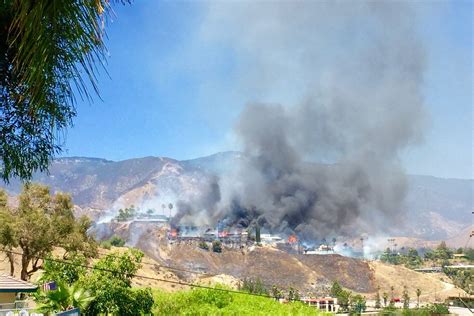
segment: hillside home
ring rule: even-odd
[[[3,310],[7,310],[11,309],[22,308],[24,304],[23,301],[19,303],[16,299],[18,294],[21,293],[36,292],[37,286],[28,282],[11,277],[11,276],[0,274],[0,315]]]

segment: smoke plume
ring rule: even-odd
[[[406,185],[404,171],[399,158],[401,152],[409,146],[420,141],[424,115],[421,87],[424,69],[424,50],[416,32],[416,14],[406,4],[397,2],[323,2],[317,1],[246,2],[220,3],[210,5],[201,33],[203,39],[219,42],[229,47],[239,59],[236,75],[239,79],[236,89],[241,93],[247,93],[251,101],[242,111],[234,130],[247,156],[231,175],[223,176],[218,182],[218,199],[215,205],[207,208],[210,218],[244,218],[257,221],[271,230],[294,231],[309,238],[374,231],[374,227],[389,227],[402,211]],[[186,214],[192,214],[192,210],[186,207]]]

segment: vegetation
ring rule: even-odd
[[[449,249],[444,241],[442,241],[437,247],[437,248],[431,251],[427,251],[424,256],[425,260],[437,260],[444,261],[452,258],[454,252],[450,249]]]
[[[115,219],[120,222],[125,221],[127,221],[135,217],[136,213],[136,211],[133,205],[130,206],[130,207],[123,209],[119,209],[118,214]]]
[[[353,314],[360,314],[366,311],[366,299],[362,295],[358,294],[351,298],[351,304],[350,313]]]
[[[106,249],[111,249],[112,246],[117,247],[121,247],[125,246],[126,241],[119,237],[115,235],[110,238],[110,239],[102,241],[100,246]]]
[[[97,65],[103,65],[107,54],[104,42],[104,21],[110,5],[108,0],[86,1],[51,1],[7,0],[0,3],[0,113],[0,137],[2,141],[0,148],[0,177],[7,181],[14,176],[24,179],[29,179],[35,170],[46,170],[50,161],[54,155],[61,151],[61,131],[70,126],[76,113],[74,106],[76,94],[91,100],[90,89],[98,93],[96,76],[98,69]]]
[[[32,274],[43,266],[42,258],[50,255],[54,248],[59,247],[65,250],[63,258],[67,258],[71,255],[79,253],[86,257],[96,256],[97,250],[96,242],[86,233],[92,222],[86,217],[75,219],[73,212],[73,204],[70,196],[62,193],[51,195],[48,187],[37,184],[28,184],[23,187],[22,192],[19,196],[19,205],[15,207],[9,207],[6,202],[7,198],[5,191],[0,190],[0,238],[0,247],[6,250],[21,249],[21,280],[28,280]],[[10,262],[10,274],[14,274],[14,256],[11,254],[7,256]]]
[[[455,285],[461,288],[467,292],[469,294],[474,294],[474,273],[472,269],[455,269],[444,267],[443,271],[453,282]]]
[[[417,302],[417,307],[421,306],[420,305],[420,299],[421,293],[421,289],[417,288],[416,290]]]
[[[155,306],[153,313],[156,315],[302,315],[300,316],[317,314],[314,307],[310,307],[300,302],[291,302],[287,304],[282,304],[272,299],[264,297],[254,296],[246,294],[232,293],[211,289],[193,289],[193,290],[170,293],[159,291],[154,292]]]
[[[381,307],[381,302],[380,291],[379,293],[380,288],[378,288],[376,293],[375,304],[375,308],[380,309]]]
[[[257,224],[255,228],[255,240],[257,244],[260,244],[261,242],[261,237],[260,226]]]
[[[402,297],[403,304],[403,308],[405,309],[409,309],[410,299],[407,288],[406,287],[405,285]]]
[[[213,252],[220,253],[222,252],[222,243],[218,240],[214,240],[212,243],[212,248]]]
[[[283,292],[278,286],[274,285],[273,285],[271,289],[271,296],[277,300],[278,300],[284,297]]]
[[[331,296],[336,297],[340,306],[341,311],[349,311],[350,309],[351,292],[347,290],[344,290],[338,282],[339,281],[334,281],[330,292]]]
[[[80,310],[86,310],[94,298],[90,293],[77,284],[70,286],[63,283],[57,283],[57,289],[45,292],[41,291],[35,296],[35,300],[39,303],[37,307],[37,311],[44,314],[55,313],[74,308],[80,308]]]
[[[203,241],[201,241],[198,245],[198,247],[204,250],[208,251],[209,249],[209,247],[207,243]]]
[[[131,289],[131,279],[139,268],[143,253],[133,249],[121,254],[110,254],[99,260],[94,264],[92,269],[87,269],[83,267],[78,267],[77,262],[72,261],[67,263],[49,261],[45,266],[45,270],[42,280],[56,281],[61,291],[52,291],[38,294],[37,299],[43,311],[52,312],[61,308],[72,306],[80,306],[75,304],[83,304],[81,311],[85,315],[111,314],[126,315],[136,315],[142,313],[151,313],[154,302],[150,289]],[[74,301],[77,293],[81,293],[83,303]]]
[[[288,300],[291,301],[299,301],[300,299],[300,295],[298,290],[292,287],[290,287],[288,291]]]
[[[263,283],[260,278],[254,279],[245,278],[242,283],[243,284],[239,285],[239,290],[243,291],[248,293],[260,295],[268,295],[268,291],[264,284]]]
[[[380,261],[396,265],[403,264],[407,267],[412,269],[419,267],[423,264],[423,260],[419,255],[417,250],[413,248],[409,248],[406,254],[401,254],[393,251],[388,247],[380,257]]]

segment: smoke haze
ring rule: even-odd
[[[249,96],[249,102],[243,110],[235,126],[235,134],[248,158],[231,173],[220,178],[212,190],[213,195],[194,205],[206,205],[206,213],[215,220],[223,217],[257,219],[260,224],[272,230],[295,231],[308,238],[344,234],[352,235],[386,228],[400,217],[406,186],[404,171],[399,159],[400,151],[421,140],[424,115],[421,87],[425,65],[424,49],[417,35],[415,13],[406,4],[397,2],[321,2],[317,1],[267,2],[250,2],[214,3],[210,5],[201,30],[202,39],[221,42],[238,56],[239,62],[236,72],[239,79],[236,90]],[[187,215],[202,214],[202,210],[183,205],[180,209]]]

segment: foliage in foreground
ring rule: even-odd
[[[271,298],[255,296],[246,294],[232,293],[210,289],[194,289],[192,290],[170,293],[159,291],[154,291],[155,307],[153,311],[155,315],[313,315],[317,314],[315,308],[307,306],[300,302],[294,302],[286,304],[282,304]]]
[[[2,141],[0,148],[0,178],[7,181],[16,176],[22,179],[29,179],[36,170],[45,171],[54,155],[61,151],[62,145],[60,137],[65,129],[72,125],[72,119],[75,115],[75,101],[77,96],[91,98],[90,89],[98,92],[96,75],[100,66],[104,64],[107,54],[104,42],[104,30],[105,20],[110,10],[110,1],[105,0],[87,1],[51,1],[5,0],[0,2],[0,137]]]
[[[4,190],[0,190],[0,250],[12,251],[21,248],[21,280],[28,280],[33,273],[42,268],[43,262],[40,258],[50,255],[54,248],[59,247],[65,250],[63,258],[69,258],[70,254],[80,253],[86,257],[95,256],[97,251],[95,240],[86,233],[91,224],[90,220],[84,216],[78,219],[73,216],[73,203],[70,195],[62,193],[51,194],[48,187],[40,184],[29,183],[24,186],[19,198],[18,206],[9,206],[7,202],[7,196]],[[13,276],[15,265],[15,257],[11,253],[6,255],[10,263],[10,272]]]
[[[442,315],[450,314],[447,306],[443,304],[431,304],[420,308],[412,309],[399,309],[392,306],[386,307],[378,315],[391,316],[396,316],[400,315],[407,316],[421,316]]]
[[[99,260],[93,265],[94,269],[85,269],[75,264],[81,262],[82,258],[74,258],[71,264],[49,261],[45,266],[45,271],[41,281],[55,281],[60,285],[58,290],[37,294],[37,301],[40,305],[43,312],[51,312],[65,309],[70,306],[79,306],[82,301],[82,314],[87,315],[109,314],[124,315],[150,314],[154,303],[152,294],[150,289],[132,289],[131,282],[133,276],[139,268],[143,255],[140,251],[133,249],[121,254],[110,254]],[[84,297],[90,297],[85,301],[74,297],[79,292]]]

